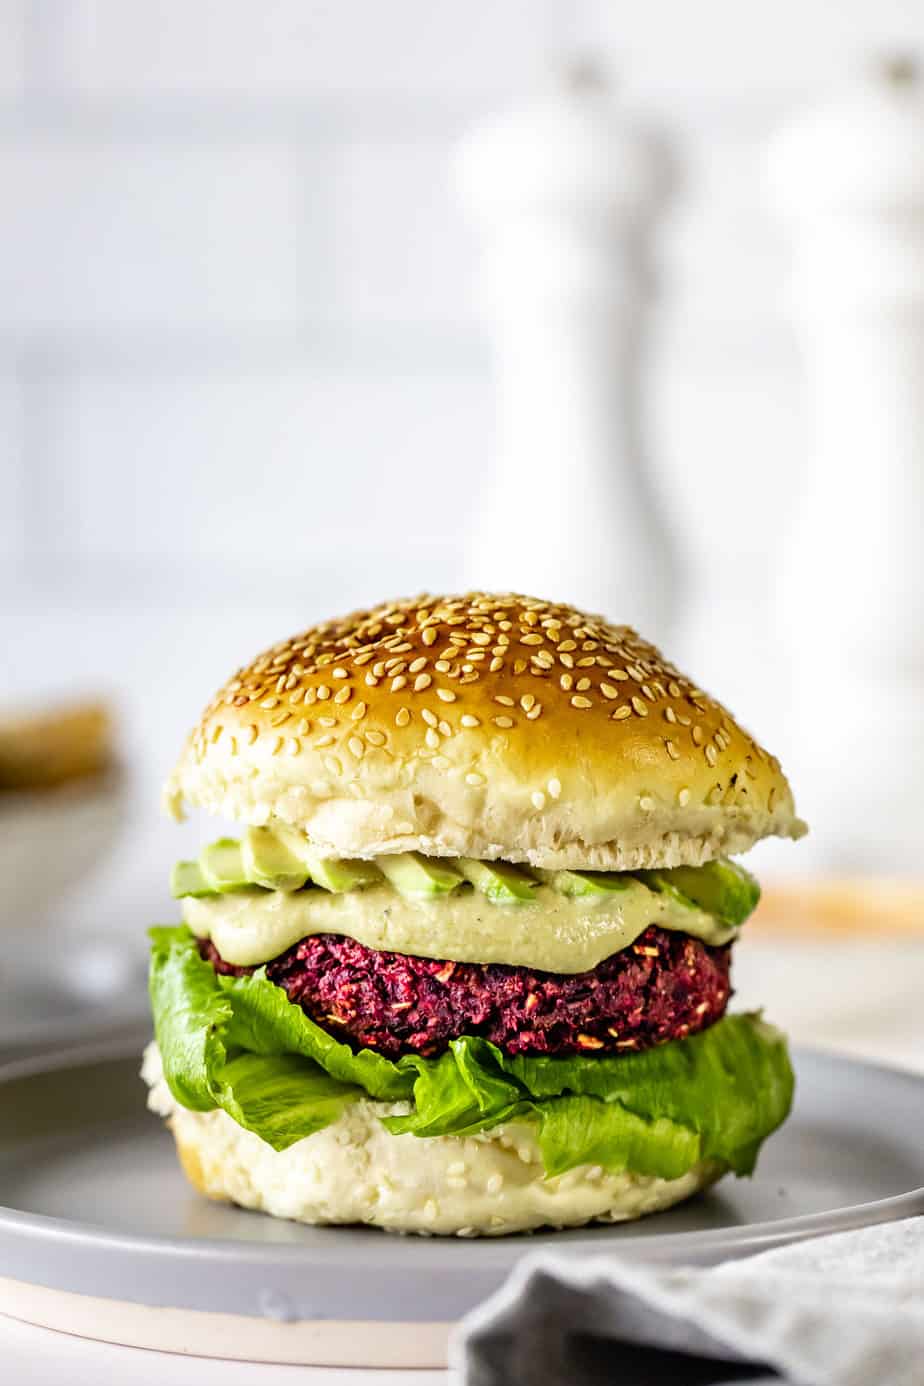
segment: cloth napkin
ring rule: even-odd
[[[803,1242],[711,1268],[657,1268],[607,1255],[578,1259],[552,1254],[526,1256],[500,1290],[462,1322],[451,1345],[451,1365],[463,1386],[651,1386],[731,1386],[740,1382],[791,1383],[795,1386],[924,1386],[924,1216]]]

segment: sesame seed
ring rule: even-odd
[[[548,781],[547,787],[549,795],[556,800],[560,797],[562,787],[559,779],[554,777]]]
[[[314,744],[318,748],[323,748],[332,745],[334,741],[334,736],[328,733],[318,737]]]
[[[443,755],[435,755],[432,760],[432,765],[436,768],[442,770],[448,770],[450,767],[450,761]]]
[[[574,668],[574,659],[570,654],[559,651],[559,659],[562,665],[569,669]]]
[[[710,744],[705,747],[705,757],[710,766],[715,766],[717,759],[717,753],[714,746]]]
[[[335,695],[333,701],[338,704],[343,704],[349,701],[352,696],[352,688],[348,686],[343,686]]]
[[[438,698],[447,703],[455,701],[458,695],[452,690],[444,688],[437,688],[435,691]]]
[[[656,806],[655,801],[651,796],[641,796],[639,800],[639,805],[643,812],[653,812]]]
[[[358,736],[351,736],[348,740],[347,744],[351,753],[358,759],[363,756],[365,749],[363,742]]]
[[[430,646],[437,640],[438,634],[435,627],[431,626],[423,629],[421,636],[422,640],[425,645]]]
[[[348,671],[341,666],[337,666],[332,671],[332,678],[340,680],[348,678]]]
[[[399,727],[404,727],[411,721],[411,714],[407,707],[400,707],[395,716],[395,724]]]
[[[704,741],[704,734],[702,729],[699,725],[695,725],[692,730],[691,735],[693,741],[696,746],[701,746]]]
[[[514,720],[507,716],[497,716],[492,719],[497,726],[505,729],[514,727]]]
[[[526,671],[527,666],[527,661],[520,659],[515,659],[513,666],[513,671],[516,676]]]
[[[355,721],[361,720],[366,713],[367,709],[367,705],[364,701],[360,701],[353,709],[351,715],[351,719]]]
[[[520,705],[524,712],[528,712],[535,704],[536,700],[533,694],[524,694],[520,699]]]
[[[438,723],[438,719],[434,713],[428,709],[422,709],[421,715],[425,723],[431,727],[436,727]]]
[[[329,699],[330,695],[330,688],[323,684],[318,686],[316,691],[318,699],[323,701]]]
[[[673,760],[677,760],[680,758],[680,754],[675,744],[671,739],[666,739],[665,744],[669,757]]]
[[[477,772],[468,772],[465,776],[466,783],[471,786],[479,786],[485,783],[485,777]]]
[[[538,703],[526,713],[527,720],[536,720],[540,715],[542,711],[542,704]]]
[[[577,681],[576,687],[578,691],[584,692],[591,687],[591,679],[584,677]]]
[[[678,795],[678,801],[681,807],[685,807],[690,802],[691,794],[689,789],[684,787],[679,790]]]
[[[274,756],[280,753],[284,744],[284,738],[281,736],[277,736],[274,740],[271,753]]]
[[[505,695],[496,695],[493,700],[494,701],[499,704],[508,707],[515,707],[515,701],[512,697]]]
[[[534,791],[531,795],[531,801],[533,805],[537,810],[541,810],[545,807],[546,801],[546,797],[544,793],[540,791]]]
[[[330,716],[320,716],[318,719],[319,725],[326,727],[333,727],[337,725],[337,718]]]
[[[262,708],[269,710],[277,706],[279,699],[274,694],[260,701],[259,706]]]
[[[635,694],[631,699],[631,704],[636,714],[643,717],[647,716],[648,708],[642,699]]]
[[[480,725],[480,719],[471,714],[463,714],[460,720],[462,727],[471,728]]]
[[[402,673],[393,678],[391,681],[390,687],[392,692],[401,691],[399,690],[407,685],[407,678]]]
[[[612,700],[618,698],[619,694],[618,690],[613,685],[606,682],[601,682],[600,687],[600,691],[606,699]]]
[[[432,676],[427,673],[419,673],[415,679],[413,687],[415,691],[422,691],[429,687],[432,682]]]
[[[425,667],[428,661],[426,657],[422,656],[412,661],[408,666],[409,672],[416,674]]]
[[[623,704],[612,712],[611,716],[611,720],[624,720],[631,716],[632,710],[627,704]]]
[[[258,734],[258,730],[257,726],[253,724],[249,724],[245,730],[245,744],[251,745],[257,740]]]
[[[440,745],[440,740],[438,732],[430,726],[425,735],[425,741],[427,746],[432,749],[438,749]]]
[[[582,695],[574,695],[571,699],[571,705],[579,709],[588,709],[592,707],[592,700],[589,699]]]
[[[532,633],[521,636],[520,643],[529,646],[542,644],[544,637],[538,633]]]
[[[565,691],[570,691],[573,685],[573,679],[572,675],[567,673],[560,676],[560,680],[559,680],[561,688]]]
[[[434,668],[439,672],[444,673],[448,672],[451,667],[450,661],[444,659],[440,659],[435,662]]]
[[[489,669],[491,672],[495,672],[503,667],[503,659],[499,657],[494,657],[489,664]]]

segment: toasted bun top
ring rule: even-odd
[[[740,852],[767,835],[799,837],[804,831],[780,766],[726,712],[633,631],[571,608],[523,596],[475,594],[396,601],[321,624],[273,647],[235,675],[208,706],[167,786],[168,805],[179,814],[183,801],[249,824],[281,822],[301,828],[328,855],[365,856],[407,850],[523,861],[539,866],[620,869],[702,862],[720,854]]]

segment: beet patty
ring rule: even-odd
[[[509,1053],[563,1054],[641,1050],[706,1028],[723,1016],[730,995],[729,946],[711,947],[685,934],[650,926],[630,947],[604,960],[593,970],[573,975],[551,974],[511,965],[458,963],[372,950],[349,938],[330,934],[307,937],[268,964],[265,971],[314,1021],[335,1035],[394,1058],[411,1051],[430,1056],[445,1051],[450,1040],[463,1034],[484,1036]],[[219,971],[241,975],[254,970],[225,964],[209,941],[202,941],[201,952]]]

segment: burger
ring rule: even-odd
[[[788,1116],[794,1084],[784,1038],[757,1014],[728,1014],[730,949],[760,896],[756,881],[732,859],[768,835],[796,838],[804,832],[780,766],[725,710],[630,629],[566,606],[519,595],[475,594],[396,601],[315,626],[263,653],[222,687],[189,737],[165,794],[175,816],[188,804],[241,825],[172,872],[183,924],[152,929],[151,992],[156,1036],[143,1061],[151,1108],[168,1120],[186,1176],[207,1196],[312,1224],[365,1223],[400,1232],[469,1236],[630,1219],[674,1205],[727,1173],[750,1175],[763,1140]]]

